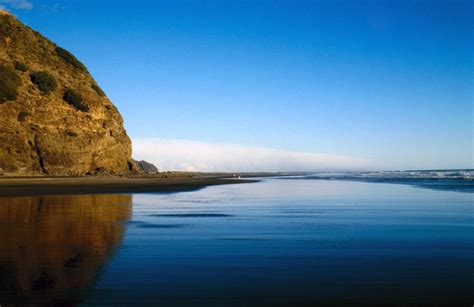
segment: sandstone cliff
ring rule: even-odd
[[[80,175],[101,173],[122,174],[137,168],[131,159],[131,142],[124,129],[122,117],[91,76],[86,67],[71,54],[20,22],[14,16],[0,10],[0,175]]]

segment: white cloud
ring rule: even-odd
[[[194,141],[147,138],[133,139],[133,155],[135,159],[148,161],[154,163],[162,171],[172,170],[183,171],[198,171],[217,172],[221,171],[232,172],[241,172],[264,171],[273,172],[339,170],[355,170],[366,169],[369,165],[367,161],[349,156],[299,152],[260,147],[255,147],[231,144],[217,144]]]
[[[6,10],[9,9],[18,9],[31,10],[33,7],[33,5],[31,1],[25,0],[0,0],[0,9]]]

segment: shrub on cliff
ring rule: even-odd
[[[13,69],[0,65],[0,104],[7,102],[7,101],[11,101],[16,99],[18,95],[18,89],[21,84],[21,80],[17,73]]]
[[[87,112],[89,111],[89,107],[85,104],[84,104],[82,96],[73,90],[71,89],[67,89],[62,99],[79,110],[83,112]]]
[[[85,66],[72,54],[68,51],[60,47],[57,47],[56,50],[55,49],[57,55],[61,57],[64,61],[70,64],[74,67],[82,71],[86,71],[87,70]]]
[[[28,69],[27,65],[24,65],[26,64],[20,62],[16,62],[15,65],[15,69],[22,72],[26,72]]]
[[[105,95],[105,93],[103,91],[97,84],[93,83],[91,86],[96,92],[100,97],[104,97]]]
[[[58,84],[57,83],[53,76],[48,73],[44,71],[41,71],[31,74],[31,80],[40,90],[42,92],[46,94],[56,89]]]
[[[25,121],[26,117],[29,116],[29,113],[25,111],[21,111],[18,115],[17,120],[21,122]]]
[[[77,137],[78,135],[78,134],[71,130],[67,129],[65,132],[68,136],[73,137]]]

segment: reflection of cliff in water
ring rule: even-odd
[[[96,276],[115,248],[121,243],[124,233],[124,225],[120,222],[131,218],[132,195],[88,195],[86,196],[57,196],[6,198],[0,198],[0,304],[28,302],[33,303],[70,303],[79,302],[82,290],[92,286]]]

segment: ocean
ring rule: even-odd
[[[356,180],[311,175],[296,177],[266,178],[259,182],[207,187],[199,190],[175,193],[16,197],[0,198],[0,306],[35,304],[99,306],[108,305],[211,306],[263,306],[370,305],[379,306],[418,305],[472,306],[474,302],[474,208],[472,184],[469,178],[459,182],[466,187],[436,188],[387,180]],[[453,178],[440,178],[448,183],[452,186]]]

